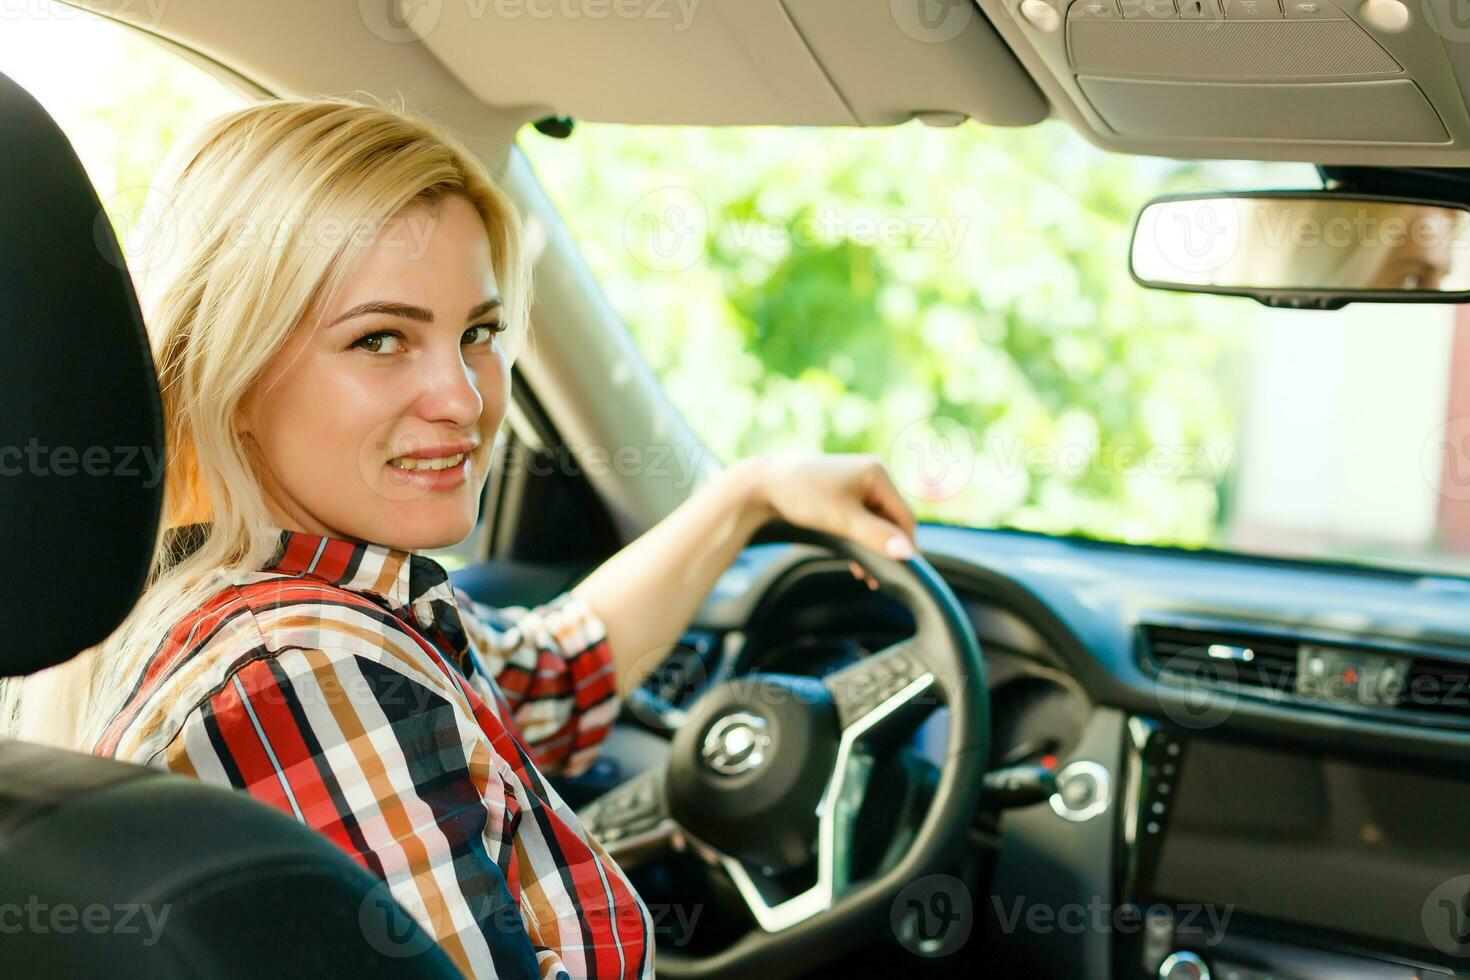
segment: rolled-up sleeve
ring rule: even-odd
[[[604,622],[583,599],[569,591],[538,607],[493,607],[472,600],[463,590],[456,590],[466,632],[502,694],[538,768],[573,777],[592,765],[619,709],[612,658]]]

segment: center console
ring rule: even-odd
[[[1393,980],[1470,975],[1470,769],[1426,768],[1235,740],[1213,730],[1196,732],[1137,717],[1130,719],[1120,802],[1120,892],[1124,903],[1140,911],[1140,928],[1116,935],[1114,976],[1193,980],[1343,980],[1349,978]]]

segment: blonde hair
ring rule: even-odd
[[[160,167],[145,207],[152,226],[140,255],[131,257],[162,395],[167,451],[164,512],[145,593],[125,621],[105,641],[64,665],[0,687],[0,727],[24,738],[88,751],[102,734],[114,700],[127,690],[172,627],[237,575],[267,563],[279,542],[249,452],[233,421],[242,399],[298,326],[319,315],[382,227],[412,204],[433,208],[450,194],[468,199],[483,218],[502,295],[507,356],[514,357],[528,329],[531,276],[517,211],[480,162],[446,130],[402,110],[332,98],[261,102],[214,119],[174,147]],[[183,556],[165,547],[167,530],[198,521],[210,525],[198,548]]]

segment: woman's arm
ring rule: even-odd
[[[620,693],[625,695],[662,662],[664,653],[675,644],[722,571],[727,568],[759,527],[774,518],[853,538],[872,549],[899,558],[911,557],[914,519],[878,458],[870,455],[814,455],[776,454],[753,457],[735,464],[699,490],[655,526],[616,553],[572,590],[587,602],[605,624]]]

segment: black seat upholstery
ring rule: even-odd
[[[0,741],[0,977],[348,976],[458,977],[452,963],[379,882],[321,835],[241,793],[113,760],[12,741]],[[64,136],[40,106],[9,79],[0,74],[0,449],[0,595],[7,629],[0,643],[0,677],[23,675],[63,661],[111,633],[142,589],[160,514],[163,439],[157,386],[132,285],[98,199]]]

